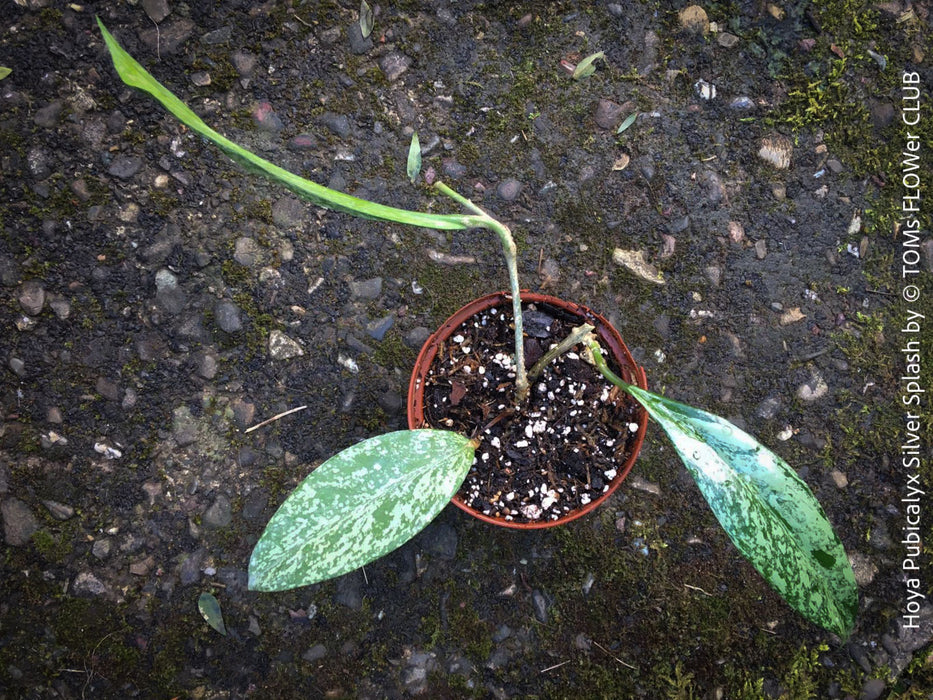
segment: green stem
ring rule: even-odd
[[[500,240],[507,265],[513,308],[515,340],[516,385],[516,402],[521,403],[526,399],[529,392],[529,383],[525,365],[523,342],[523,332],[520,288],[517,267],[517,249],[509,228],[488,214],[470,200],[439,181],[433,185],[437,190],[456,201],[473,212],[476,216],[468,217],[473,225],[489,230],[497,234]]]
[[[594,329],[593,325],[585,323],[577,327],[573,328],[569,334],[555,346],[551,348],[538,360],[528,372],[529,381],[534,381],[553,359],[563,354],[582,341],[585,341]]]
[[[589,354],[589,358],[593,364],[608,381],[624,390],[631,395],[629,391],[630,385],[613,372],[609,368],[602,354],[595,336],[591,333],[583,339]]]

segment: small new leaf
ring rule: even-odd
[[[601,50],[586,57],[578,63],[572,75],[573,79],[578,80],[592,75],[595,71],[595,61],[601,59],[605,60],[605,54]]]
[[[629,115],[621,124],[618,128],[616,133],[620,134],[629,128],[635,121],[639,113],[636,112]]]
[[[407,163],[407,174],[411,182],[414,183],[420,173],[422,162],[420,143],[417,132],[413,132],[409,149]]]
[[[373,10],[366,0],[361,0],[359,23],[362,36],[364,39],[369,37],[373,30],[374,26],[374,19]]]
[[[226,637],[227,634],[219,603],[213,595],[205,592],[200,595],[198,602],[198,609],[209,626]]]
[[[352,571],[392,551],[414,537],[442,510],[459,488],[472,464],[475,448],[470,440],[454,432],[433,430],[394,431],[374,437],[347,448],[317,467],[284,502],[268,524],[252,553],[248,571],[249,589],[265,591],[285,590],[318,582]]]
[[[0,80],[4,79],[11,74],[12,70],[8,67],[4,66],[0,66]]]

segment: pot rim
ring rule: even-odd
[[[424,427],[424,382],[439,347],[465,320],[488,309],[506,304],[511,308],[512,294],[500,291],[473,300],[449,317],[425,342],[416,360],[409,384],[407,405],[409,429]],[[594,325],[599,338],[609,349],[622,372],[623,380],[647,390],[646,376],[643,368],[638,366],[618,332],[604,317],[585,306],[548,295],[522,291],[522,303],[544,303],[556,306]],[[521,523],[488,516],[469,506],[455,494],[452,501],[457,507],[482,521],[499,526],[517,529],[539,529],[566,524],[593,511],[613,495],[630,472],[639,453],[646,433],[648,416],[643,407],[639,407],[638,430],[628,459],[618,470],[617,476],[610,482],[608,490],[586,505],[554,520]]]

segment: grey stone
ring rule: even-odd
[[[226,25],[215,30],[208,32],[202,36],[202,40],[205,44],[214,45],[220,44],[228,42],[232,38],[233,28],[231,25]]]
[[[103,560],[109,556],[112,550],[112,541],[108,538],[104,538],[95,541],[91,549],[92,555],[98,559]]]
[[[205,511],[202,520],[203,527],[214,529],[218,529],[228,526],[232,521],[232,507],[228,498],[224,494],[219,494],[209,508]]]
[[[168,287],[158,291],[156,295],[156,301],[158,305],[163,311],[169,315],[176,315],[183,310],[187,302],[187,296],[184,290],[179,287]]]
[[[367,324],[366,329],[368,335],[378,341],[382,341],[388,331],[393,327],[395,320],[395,314],[389,314],[382,318],[371,321]]]
[[[69,519],[74,516],[75,512],[74,508],[72,506],[52,500],[43,500],[43,504],[49,512],[52,517],[60,521],[64,521]]]
[[[18,292],[17,299],[22,309],[28,314],[34,316],[40,314],[45,304],[46,294],[43,285],[39,280],[31,279],[23,283]]]
[[[323,644],[316,644],[302,654],[302,660],[309,662],[314,662],[326,656],[327,650]]]
[[[99,597],[108,593],[108,587],[99,579],[93,574],[89,572],[82,572],[77,575],[73,581],[71,589],[74,594],[81,597]]]
[[[601,99],[597,104],[594,115],[594,122],[601,128],[607,130],[613,130],[618,128],[622,120],[623,106],[606,99]]]
[[[289,337],[280,330],[271,330],[268,341],[268,349],[271,360],[286,360],[301,356],[305,353],[299,343]]]
[[[361,28],[359,22],[354,22],[348,26],[348,38],[351,52],[357,55],[362,55],[367,53],[373,49],[373,42],[371,37],[363,37]]]
[[[413,61],[410,58],[398,52],[393,51],[383,56],[379,61],[379,65],[386,77],[391,82],[396,80],[407,71]]]
[[[191,19],[184,18],[156,27],[147,27],[139,32],[140,40],[155,54],[163,55],[176,53],[186,43],[193,33],[195,25]]]
[[[548,619],[548,603],[546,597],[541,591],[533,590],[532,595],[532,605],[535,617],[539,622],[547,624]]]
[[[187,586],[197,583],[201,576],[201,566],[206,553],[203,547],[189,554],[185,558],[181,563],[179,570],[179,575],[181,586]]]
[[[357,299],[374,299],[380,296],[382,292],[383,281],[381,277],[358,281],[354,280],[349,283],[351,296]]]
[[[331,112],[325,112],[319,119],[320,123],[336,135],[343,139],[347,138],[350,134],[351,130],[351,125],[349,119],[346,115],[338,114]]]
[[[171,10],[168,4],[167,0],[142,0],[141,4],[146,13],[153,22],[158,23],[166,18],[170,14]]]
[[[219,300],[215,306],[214,311],[214,318],[219,328],[226,333],[234,333],[238,332],[243,328],[240,316],[240,311],[236,304],[229,300]]]
[[[294,197],[283,197],[275,202],[272,208],[272,214],[273,222],[278,226],[284,228],[297,228],[304,224],[307,217],[307,210],[305,204],[300,200]]]
[[[58,122],[59,118],[63,111],[64,107],[64,103],[60,100],[56,100],[37,110],[33,117],[34,122],[39,126],[45,128],[53,128]]]
[[[497,195],[503,200],[509,202],[513,201],[520,195],[522,188],[522,183],[514,178],[508,178],[497,185]]]
[[[137,174],[142,167],[143,163],[139,157],[130,155],[119,155],[113,160],[108,168],[108,173],[113,176],[125,180],[129,179]]]
[[[778,413],[781,407],[781,398],[774,396],[765,398],[759,405],[756,410],[756,416],[765,419],[773,419]]]
[[[764,259],[767,255],[767,244],[764,239],[760,239],[755,242],[754,246],[756,257],[759,259]]]
[[[119,384],[115,381],[101,375],[96,381],[95,390],[104,398],[110,401],[119,401],[121,397],[121,392]]]
[[[0,504],[0,512],[3,522],[5,541],[9,546],[23,546],[29,543],[32,536],[39,528],[38,521],[27,504],[17,498],[8,498]]]
[[[337,579],[334,600],[338,603],[354,610],[360,610],[362,607],[362,577],[358,571],[354,571],[343,576]]]
[[[431,330],[421,325],[410,330],[405,334],[404,339],[406,346],[415,349],[420,349],[431,335]]]
[[[258,128],[268,133],[276,134],[284,129],[284,124],[282,120],[275,111],[272,106],[268,101],[260,101],[253,110],[252,117]]]
[[[859,700],[878,700],[882,695],[886,688],[886,684],[884,680],[876,678],[865,681],[859,696]]]
[[[6,464],[0,463],[0,495],[7,493],[9,489],[9,477],[10,479],[9,469]]]
[[[241,430],[247,428],[254,422],[255,412],[255,404],[241,399],[236,399],[230,403],[230,407],[233,413],[234,421]]]
[[[22,359],[15,357],[11,357],[8,363],[10,370],[20,378],[24,378],[26,375],[25,367],[25,363]]]
[[[241,237],[236,240],[233,257],[236,262],[244,266],[249,267],[254,265],[259,261],[261,254],[261,250],[257,242],[251,238],[247,237]]]
[[[39,180],[43,180],[51,174],[52,168],[50,154],[43,147],[37,146],[30,149],[26,158],[28,170],[34,179]]]
[[[199,356],[197,372],[200,377],[210,380],[216,376],[218,369],[218,365],[216,357],[211,353],[205,352]]]
[[[176,408],[173,412],[173,436],[178,446],[183,447],[191,444],[197,441],[198,435],[197,424],[188,407],[183,406]]]
[[[257,61],[257,57],[249,51],[239,50],[232,54],[231,59],[235,69],[241,77],[250,77],[254,71]]]

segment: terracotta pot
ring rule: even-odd
[[[497,292],[472,301],[446,320],[428,339],[419,353],[409,385],[408,398],[408,424],[411,429],[424,427],[424,386],[430,368],[442,343],[447,340],[462,323],[473,316],[494,307],[507,306],[511,311],[511,296],[505,292]],[[595,330],[604,346],[608,348],[622,371],[622,379],[643,388],[647,388],[645,373],[635,362],[617,331],[603,317],[584,306],[545,295],[523,291],[522,298],[524,303],[544,303],[561,309],[595,326]],[[467,505],[456,494],[452,500],[455,505],[476,518],[492,524],[519,529],[538,529],[567,523],[592,511],[605,501],[616,491],[631,469],[643,442],[647,426],[647,412],[640,408],[637,431],[630,455],[625,464],[618,466],[618,474],[609,484],[608,490],[585,506],[570,512],[556,520],[536,522],[516,522],[488,516]]]

